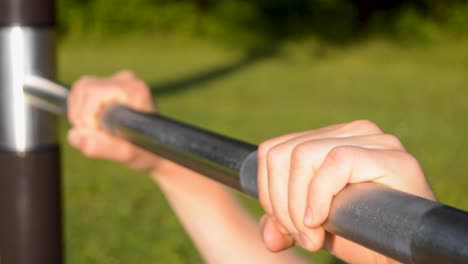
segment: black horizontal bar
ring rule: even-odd
[[[256,146],[193,126],[159,115],[137,112],[121,105],[112,105],[103,112],[101,122],[108,132],[135,144],[145,149],[192,169],[228,186],[248,194],[253,197],[257,197],[256,176]],[[243,181],[240,171],[244,171],[244,177],[255,177],[255,186],[242,186]],[[252,162],[253,157],[255,167],[247,168]]]

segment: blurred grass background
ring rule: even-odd
[[[77,1],[59,0],[59,15],[58,76],[61,81],[71,83],[84,74],[103,76],[124,68],[133,70],[152,87],[161,112],[175,118],[255,143],[280,134],[364,118],[373,120],[387,132],[398,136],[407,148],[421,163],[437,195],[442,202],[468,211],[467,147],[468,85],[468,7],[465,1],[383,1],[377,5],[367,1],[342,1],[336,0],[296,1],[160,1],[140,0],[131,2],[116,0]],[[66,253],[67,263],[199,263],[203,262],[157,188],[146,175],[129,170],[119,164],[85,158],[64,141],[68,123],[61,119],[63,154]],[[337,263],[335,259],[324,252],[313,254],[301,252],[316,263]],[[258,215],[261,211],[256,203],[240,197],[243,203]]]

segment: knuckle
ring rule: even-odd
[[[73,86],[75,87],[79,87],[82,86],[87,83],[91,81],[92,80],[94,80],[94,77],[90,76],[86,75],[88,76],[84,76],[80,78],[75,82]]]
[[[393,147],[398,148],[403,148],[403,146],[400,140],[396,136],[389,134],[384,134],[382,137],[382,141],[386,144]]]
[[[324,163],[327,164],[341,164],[345,161],[352,155],[354,154],[353,152],[353,148],[349,146],[337,146],[330,150],[326,157],[325,158]]]
[[[86,82],[85,84],[77,86],[76,92],[81,96],[86,98],[85,96],[90,93],[94,91],[98,91],[102,89],[103,88],[99,85],[98,81],[95,80],[95,81]]]
[[[138,90],[139,95],[141,98],[141,100],[145,100],[151,97],[151,94],[148,88],[143,84],[136,86],[138,87],[137,92]]]
[[[138,79],[134,79],[133,81],[135,85],[136,89],[137,89],[141,92],[149,93],[149,88],[143,80]]]
[[[122,77],[122,78],[131,79],[135,79],[136,77],[136,76],[133,71],[126,69],[120,71],[115,75]]]
[[[83,90],[85,86],[81,83],[80,82],[81,81],[76,82],[72,87],[72,89],[71,89],[69,98],[76,98]]]
[[[139,80],[135,80],[133,84],[131,84],[131,88],[136,95],[138,96],[141,101],[151,97],[151,93],[149,88],[143,81]],[[133,91],[128,91],[131,93]]]
[[[419,162],[414,156],[407,152],[399,152],[399,153],[401,156],[401,158],[406,165],[407,163],[407,167],[411,169],[413,171],[420,171],[421,169],[420,163]]]
[[[258,151],[258,155],[260,158],[261,159],[265,159],[270,149],[282,143],[286,142],[286,138],[287,139],[294,135],[294,133],[290,134],[288,134],[281,136],[273,138],[271,138],[259,144]]]
[[[270,141],[266,141],[262,143],[261,143],[258,148],[258,155],[259,159],[266,159],[269,150],[271,146],[272,145],[268,142]]]
[[[278,145],[269,149],[269,150],[266,157],[267,163],[270,165],[280,164],[285,158],[285,151],[283,146]]]
[[[309,157],[310,151],[310,147],[306,144],[297,144],[293,149],[291,155],[291,163],[297,164]]]
[[[358,129],[364,131],[368,133],[375,134],[382,133],[382,131],[380,127],[378,125],[371,121],[367,119],[360,119],[362,120],[357,120],[350,123],[349,122],[349,127],[352,129]]]
[[[131,70],[127,69],[124,69],[120,72],[123,74],[129,77],[136,77],[135,73]]]

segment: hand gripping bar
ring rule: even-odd
[[[468,212],[386,187],[376,183],[361,183],[349,185],[334,197],[329,217],[324,225],[327,232],[340,236],[394,259],[406,263],[468,263]],[[109,133],[207,176],[214,180],[237,190],[254,198],[258,198],[257,173],[257,146],[168,118],[158,114],[142,113],[114,103],[102,112],[101,124]],[[44,109],[53,110],[57,113],[66,114],[68,90],[60,85],[36,76],[29,76],[25,81],[24,90],[34,104]]]

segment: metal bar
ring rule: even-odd
[[[62,262],[62,248],[60,192],[60,154],[56,136],[55,121],[56,117],[48,112],[32,107],[27,103],[22,89],[24,76],[32,74],[53,78],[55,69],[54,20],[54,0],[0,0],[0,172],[0,262],[24,264],[32,263],[45,264],[56,264]]]
[[[442,263],[468,263],[468,213],[458,209],[402,192],[374,183],[351,184],[334,197],[329,217],[324,226],[328,232],[341,236],[404,263],[426,263],[434,261]],[[105,109],[102,115],[102,126],[110,133],[203,174],[217,181],[234,188],[255,198],[258,196],[257,179],[257,161],[256,146],[158,115],[138,112],[121,105],[111,105]],[[31,79],[26,81],[25,91],[41,101],[57,102],[57,96],[62,99],[56,106],[66,111],[66,93],[49,90],[46,83],[40,84]]]
[[[250,189],[242,182],[245,177],[241,177],[240,171],[247,166],[248,162],[252,157],[256,158],[255,152],[256,146],[234,139],[179,122],[159,115],[139,113],[121,105],[114,105],[106,108],[102,116],[102,123],[108,132],[125,139],[139,146],[201,173],[217,181],[255,197],[257,196],[257,188]],[[251,170],[252,174],[247,177],[256,177],[256,171]]]

